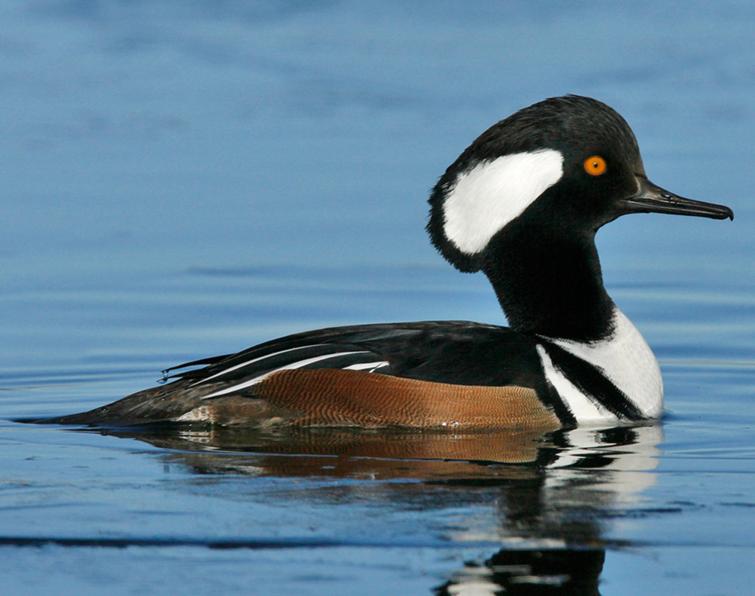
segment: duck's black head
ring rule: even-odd
[[[494,125],[477,138],[446,171],[434,188],[430,197],[431,217],[427,227],[435,246],[450,262],[463,271],[476,271],[482,268],[497,237],[506,234],[508,226],[526,224],[534,235],[592,236],[599,227],[626,213],[659,212],[719,218],[734,217],[729,207],[684,199],[653,184],[647,179],[635,136],[626,121],[612,108],[592,98],[571,95],[548,99],[523,109]]]
[[[635,136],[624,119],[607,105],[588,97],[568,96],[545,100],[521,110],[488,129],[465,150],[438,181],[430,197],[431,213],[427,228],[437,249],[462,272],[483,270],[490,279],[513,328],[520,331],[588,341],[610,333],[614,306],[604,289],[594,238],[597,229],[623,214],[641,212],[661,212],[717,218],[734,218],[731,210],[724,206],[685,199],[656,186],[647,179]]]

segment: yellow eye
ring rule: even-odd
[[[600,176],[606,172],[607,166],[605,159],[598,155],[593,155],[584,160],[583,167],[586,173],[592,176]]]

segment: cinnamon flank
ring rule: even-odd
[[[287,424],[314,426],[402,427],[467,429],[504,428],[552,430],[561,426],[554,412],[544,406],[533,389],[519,386],[496,387],[448,384],[340,369],[317,369],[313,370],[288,370],[277,372],[255,387],[255,396],[264,400],[275,410],[289,412]]]

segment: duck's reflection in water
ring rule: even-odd
[[[622,546],[605,537],[613,518],[641,515],[640,494],[654,483],[661,433],[659,425],[600,429],[579,429],[542,435],[532,432],[455,434],[447,433],[365,432],[321,429],[269,432],[214,428],[210,429],[161,427],[99,431],[139,439],[173,451],[164,456],[169,463],[180,463],[201,474],[244,474],[260,476],[422,481],[386,483],[392,504],[416,505],[415,499],[421,499],[423,508],[458,507],[487,500],[495,507],[497,522],[493,529],[470,513],[469,519],[455,520],[454,529],[448,536],[454,543],[501,542],[502,548],[486,560],[467,563],[437,590],[444,594],[491,594],[503,592],[514,594],[597,594],[606,546]],[[432,486],[431,499],[424,498]]]
[[[551,456],[539,455],[546,463],[533,478],[505,482],[497,502],[500,525],[498,529],[507,545],[484,562],[467,564],[438,590],[443,594],[525,594],[529,595],[562,594],[597,595],[607,546],[621,547],[620,542],[606,538],[610,520],[620,517],[643,515],[646,511],[641,506],[641,492],[655,483],[661,430],[659,426],[590,430],[581,429],[552,436],[552,446],[542,448]],[[452,481],[463,485],[464,480]],[[474,537],[467,535],[456,539]]]

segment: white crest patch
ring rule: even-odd
[[[453,186],[448,192],[443,205],[444,213],[444,231],[447,238],[463,252],[473,254],[482,250],[496,233],[519,215],[547,189],[559,181],[563,174],[563,155],[559,152],[550,148],[536,151],[506,155],[491,161],[482,162],[458,176]]]

